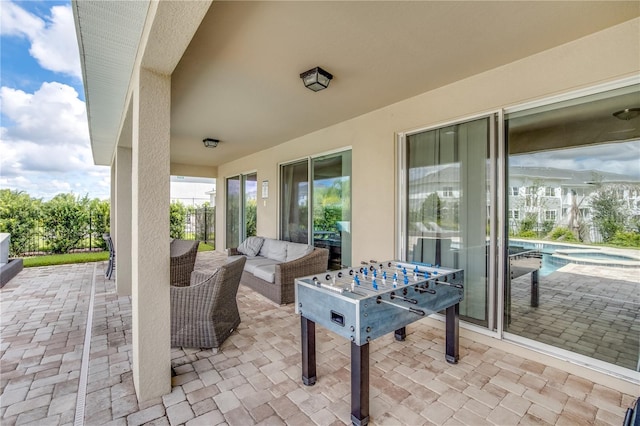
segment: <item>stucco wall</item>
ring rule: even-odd
[[[363,260],[393,258],[395,251],[396,148],[395,141],[397,133],[438,124],[586,87],[635,75],[640,72],[640,19],[636,19],[575,41],[420,95],[290,141],[276,147],[218,167],[218,187],[217,236],[216,247],[220,250],[225,248],[224,193],[225,177],[249,171],[258,171],[258,235],[278,237],[278,176],[280,163],[351,146],[353,154],[352,226],[353,246],[353,265]],[[260,196],[261,183],[264,179],[269,181],[269,199],[264,203]]]

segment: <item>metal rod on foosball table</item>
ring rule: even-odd
[[[310,386],[314,385],[317,379],[316,370],[315,330],[315,323],[301,315],[301,338],[302,360],[302,380],[305,385]]]
[[[359,347],[355,342],[351,342],[351,420],[354,425],[359,426],[363,426],[369,424],[369,344],[367,343]]]
[[[447,363],[456,364],[459,359],[459,302],[454,305],[446,308],[446,352],[445,356]]]

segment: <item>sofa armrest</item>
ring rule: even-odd
[[[328,267],[329,250],[324,248],[315,248],[312,252],[298,259],[276,265],[275,274],[275,280],[276,284],[280,284],[282,293],[282,299],[287,303],[292,302],[294,297],[294,280],[299,277],[321,273],[327,271]]]
[[[236,249],[238,248],[228,248],[227,251],[227,255],[230,256],[238,255],[242,254]]]

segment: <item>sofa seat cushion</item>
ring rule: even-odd
[[[266,258],[261,256],[255,257],[247,257],[246,264],[245,262],[244,270],[251,273],[255,275],[256,268],[260,267],[265,266],[273,265],[281,263],[280,261],[273,259]]]
[[[275,274],[276,264],[271,264],[265,265],[256,266],[253,272],[253,275],[258,278],[270,283],[275,283]]]
[[[259,256],[265,257],[270,259],[274,259],[282,262],[286,261],[287,255],[287,243],[288,242],[274,239],[266,238],[263,243],[260,249]]]
[[[298,259],[310,253],[314,250],[314,247],[310,245],[290,242],[287,242],[287,249],[286,262]]]

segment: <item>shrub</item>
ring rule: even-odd
[[[91,228],[93,233],[95,246],[107,249],[106,242],[102,237],[103,234],[110,231],[110,201],[95,199],[90,202],[90,212]]]
[[[170,204],[170,237],[176,239],[180,239],[184,238],[185,223],[187,211],[185,207],[181,202],[177,201]]]
[[[15,257],[29,250],[29,242],[32,235],[38,227],[38,222],[41,212],[41,201],[38,199],[34,199],[22,191],[3,189],[0,192],[0,232],[11,234],[10,241],[10,256]]]
[[[614,235],[610,241],[610,243],[616,245],[624,247],[629,247],[640,248],[640,233],[636,232],[627,232],[618,231]]]
[[[43,218],[44,238],[49,244],[53,253],[66,253],[71,249],[77,247],[79,242],[85,238],[89,231],[89,201],[88,197],[76,198],[71,194],[59,194],[43,205]]]
[[[563,227],[557,227],[552,230],[549,234],[548,238],[552,240],[561,241],[574,242],[578,242],[578,241],[573,233],[569,228]]]

